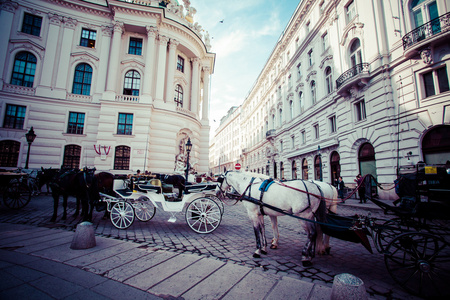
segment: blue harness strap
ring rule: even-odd
[[[274,183],[273,178],[269,178],[271,179],[267,179],[263,181],[259,188],[260,191],[262,192],[266,192],[270,186],[271,185]]]

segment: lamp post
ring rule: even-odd
[[[32,126],[29,131],[25,136],[28,143],[28,147],[27,156],[26,160],[25,169],[28,169],[29,162],[30,148],[31,145],[34,141],[36,137],[36,133],[35,135],[34,131]]]
[[[190,153],[192,149],[193,144],[191,142],[189,137],[188,140],[186,144],[187,159],[186,164],[186,171],[185,175],[186,179],[186,183],[188,180],[189,164],[189,159]]]
[[[322,181],[323,181],[322,166],[322,159],[320,151],[320,145],[318,145],[318,155],[320,162],[320,169],[319,167],[320,173],[319,180]]]

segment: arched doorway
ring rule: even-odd
[[[422,141],[422,150],[424,162],[428,164],[444,164],[450,160],[450,126],[446,125],[437,126],[428,131],[425,135]]]
[[[294,161],[296,160],[292,161],[292,174],[291,178],[294,180],[298,179],[297,178],[297,170],[296,161]]]
[[[375,154],[373,146],[369,143],[365,143],[363,144],[362,144],[359,151],[358,158],[360,170],[360,174],[363,176],[367,174],[371,174],[375,180],[377,180],[376,165]],[[377,187],[374,181],[372,181],[372,195],[377,194]]]
[[[322,162],[321,155],[316,155],[314,161],[314,168],[315,180],[319,180],[322,181]]]
[[[304,180],[308,180],[308,163],[306,158],[304,158],[302,164],[302,179]]]
[[[333,184],[334,185],[340,175],[340,170],[341,172],[340,165],[340,156],[338,152],[334,151],[333,151],[331,155],[330,163],[331,171],[331,184]]]

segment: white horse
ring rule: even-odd
[[[271,220],[274,237],[270,248],[275,249],[278,247],[278,242],[279,236],[277,218],[279,216],[291,215],[300,218],[300,222],[307,233],[308,240],[302,251],[302,262],[304,266],[309,266],[315,253],[313,247],[316,241],[317,246],[316,248],[319,253],[329,252],[329,236],[324,237],[320,226],[316,223],[312,222],[315,217],[321,222],[325,221],[326,205],[331,211],[336,212],[337,202],[337,192],[336,188],[329,184],[318,181],[311,181],[297,180],[286,182],[275,181],[264,191],[260,191],[261,184],[270,177],[259,174],[245,173],[229,171],[219,179],[220,184],[215,191],[218,197],[224,197],[227,190],[233,188],[241,197],[243,204],[246,208],[249,217],[253,223],[257,248],[253,256],[258,258],[262,254],[267,254],[267,243],[265,235],[264,222],[264,215],[268,215]]]

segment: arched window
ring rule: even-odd
[[[18,167],[18,160],[20,149],[20,142],[9,140],[2,140],[4,141],[0,141],[0,167]]]
[[[272,116],[272,124],[273,128],[271,129],[275,129],[276,124],[276,120],[275,115],[274,113]]]
[[[299,94],[299,105],[300,113],[302,113],[304,109],[304,96],[302,91],[300,91]]]
[[[297,170],[296,161],[294,161],[296,160],[292,161],[292,177],[290,177],[294,180],[298,179],[297,178]]]
[[[135,71],[136,70],[131,70],[126,73],[125,77],[123,95],[128,95],[139,96],[140,82],[140,77],[141,79],[139,72]]]
[[[183,107],[183,89],[181,85],[177,84],[175,89],[175,93],[174,100],[177,106],[179,107]]]
[[[428,164],[446,164],[450,159],[450,126],[446,125],[437,126],[428,131],[425,135],[422,141],[422,150],[423,154],[424,162]]]
[[[93,70],[91,66],[85,63],[80,63],[82,64],[77,65],[75,69],[75,73],[74,76],[72,93],[74,94],[85,95],[90,95],[91,84],[92,78],[92,70]]]
[[[330,94],[332,92],[333,88],[332,76],[332,72],[331,67],[327,67],[325,71],[326,83],[327,90],[327,94]]]
[[[131,148],[127,146],[118,146],[115,148],[114,169],[117,170],[129,170]]]
[[[359,150],[358,157],[360,167],[360,171],[359,173],[363,175],[369,174],[373,175],[376,180],[376,167],[375,154],[373,146],[369,143],[365,143],[363,144],[362,144]]]
[[[290,119],[292,120],[294,117],[294,107],[292,99],[290,102]]]
[[[304,180],[308,180],[308,163],[306,158],[304,158],[302,162],[302,179]]]
[[[316,102],[316,85],[314,80],[312,80],[310,85],[311,89],[312,104],[315,104]]]
[[[72,169],[81,167],[80,166],[81,152],[81,146],[75,145],[66,145],[64,149],[63,168],[68,168]]]
[[[333,151],[331,155],[331,160],[330,164],[331,170],[331,183],[334,184],[335,184],[336,180],[341,176],[340,173],[340,156],[338,152],[334,151]]]
[[[350,55],[351,67],[354,67],[362,63],[362,55],[361,51],[360,40],[359,39],[355,39],[352,43],[350,47]]]
[[[321,155],[316,155],[314,162],[315,178],[315,180],[319,180],[322,181],[322,160]]]
[[[34,78],[35,74],[37,60],[35,56],[28,52],[18,52],[15,57],[13,70],[11,78],[11,84],[14,85],[29,87],[33,87]]]

